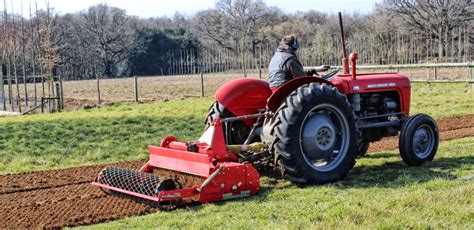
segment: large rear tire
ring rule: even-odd
[[[348,172],[355,165],[357,129],[355,122],[355,115],[345,95],[340,93],[336,88],[326,84],[310,83],[300,87],[289,95],[279,108],[270,124],[272,128],[270,133],[272,137],[271,149],[276,163],[279,167],[283,175],[293,182],[299,184],[319,184],[337,181],[345,178]]]
[[[214,119],[215,120],[217,118],[222,118],[227,117],[229,116],[227,111],[223,105],[216,101],[210,106],[208,113],[204,121],[205,129],[206,130],[210,127]]]
[[[424,114],[418,114],[405,121],[400,134],[399,143],[400,154],[403,160],[407,165],[414,166],[418,166],[433,159],[436,154],[439,142],[439,133],[435,120],[429,116]]]
[[[244,121],[235,121],[223,126],[224,130],[224,133],[226,137],[226,144],[230,145],[233,144],[243,144],[248,136],[250,132],[251,128],[245,125]],[[206,117],[204,121],[205,126],[205,130],[212,125],[212,122],[217,118],[223,118],[236,117],[231,112],[226,109],[223,105],[216,101],[209,109],[208,115]]]

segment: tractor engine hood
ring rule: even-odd
[[[328,80],[338,87],[339,90],[347,94],[360,93],[366,92],[381,91],[386,91],[387,88],[392,90],[395,88],[399,89],[406,88],[410,89],[410,82],[408,78],[400,74],[396,73],[371,73],[369,74],[357,74],[357,77],[354,81],[349,74],[345,75],[339,75]]]
[[[339,75],[328,80],[333,84],[342,92],[347,95],[352,94],[369,93],[389,91],[396,91],[399,95],[402,111],[407,115],[409,114],[410,102],[410,81],[407,77],[402,75],[398,73],[372,73],[368,74],[357,74],[356,79],[352,79],[351,74]]]

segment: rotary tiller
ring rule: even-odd
[[[259,173],[250,163],[239,163],[236,156],[233,152],[248,151],[261,152],[265,150],[262,143],[254,143],[250,145],[230,145],[226,146],[223,132],[221,119],[215,119],[212,124],[197,142],[180,142],[173,136],[165,137],[159,146],[149,146],[150,157],[148,162],[138,171],[113,167],[103,169],[92,183],[107,191],[131,196],[167,209],[175,207],[179,204],[184,202],[188,203],[195,202],[203,203],[220,201],[230,199],[244,197],[256,194],[260,190]],[[202,183],[190,187],[184,188],[176,178],[168,177],[160,177],[152,173],[157,168],[202,177]]]

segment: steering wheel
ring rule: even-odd
[[[334,76],[339,72],[340,68],[336,68],[336,69],[332,71],[325,75],[323,75],[320,77],[324,79],[327,80]]]

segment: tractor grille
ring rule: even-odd
[[[100,172],[98,180],[100,183],[114,187],[150,196],[156,196],[160,190],[159,188],[161,183],[159,177],[153,174],[147,173],[121,168],[113,167],[105,168]]]

